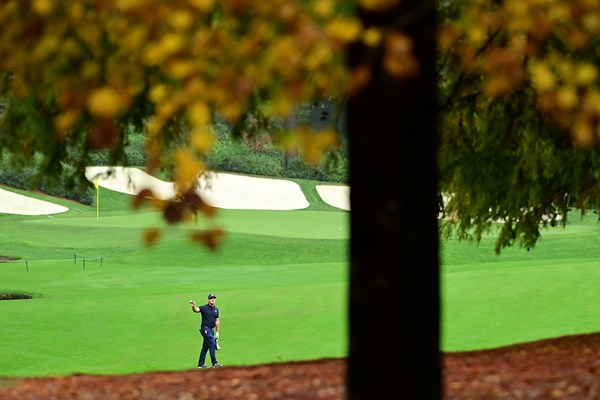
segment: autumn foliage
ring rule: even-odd
[[[416,7],[411,15],[389,13],[406,5],[402,0],[317,0],[311,1],[185,0],[174,2],[163,0],[7,0],[0,2],[0,97],[4,118],[0,146],[22,162],[41,156],[43,173],[60,176],[65,161],[81,172],[95,151],[109,151],[115,163],[123,162],[128,127],[146,133],[147,172],[167,168],[180,193],[174,204],[156,204],[171,222],[194,214],[182,199],[194,190],[198,177],[206,171],[205,157],[216,139],[211,126],[218,112],[236,131],[249,118],[260,121],[289,118],[296,106],[328,97],[355,96],[379,70],[396,79],[413,79],[419,75],[418,50],[405,31],[427,10]],[[540,221],[553,225],[564,221],[571,202],[582,208],[600,205],[599,179],[585,172],[600,166],[593,152],[600,133],[600,96],[597,39],[600,29],[600,0],[453,0],[438,2],[438,82],[440,108],[430,112],[440,114],[440,190],[451,196],[441,212],[459,227],[459,236],[478,238],[497,221],[505,222],[497,249],[521,240],[530,248],[537,240]],[[269,132],[285,152],[298,152],[309,162],[317,163],[324,153],[339,144],[334,127],[315,132],[301,125],[287,131]],[[346,60],[348,47],[360,45],[367,49],[362,60]],[[357,11],[373,15],[374,26],[366,26]],[[376,26],[378,20],[390,20],[386,30]]]
[[[491,99],[507,96],[524,87],[534,94],[537,108],[548,115],[569,132],[576,143],[583,146],[588,146],[596,142],[600,131],[600,88],[598,84],[599,73],[596,56],[597,40],[600,30],[600,2],[596,0],[576,0],[570,1],[548,0],[508,0],[499,2],[473,0],[465,2],[459,16],[447,21],[440,31],[440,52],[450,52],[457,58],[463,72],[481,77],[481,88],[486,96]]]
[[[26,118],[46,118],[52,125],[32,124],[25,133],[24,122],[14,125],[26,146],[41,136],[51,136],[57,142],[73,140],[74,135],[85,134],[88,146],[97,149],[120,145],[122,122],[140,116],[146,124],[148,136],[147,150],[151,158],[150,170],[171,157],[177,171],[176,181],[185,188],[190,179],[204,170],[202,155],[209,151],[214,140],[210,127],[213,112],[217,111],[232,123],[239,121],[247,110],[259,102],[260,112],[269,117],[283,117],[290,113],[294,105],[329,95],[342,93],[347,80],[342,49],[344,43],[355,38],[360,28],[355,21],[336,12],[336,1],[304,2],[275,1],[265,2],[194,0],[177,2],[121,0],[107,1],[79,0],[64,2],[34,0],[4,2],[0,7],[0,70],[11,75],[5,79],[2,91],[9,104],[28,103],[34,107]],[[185,120],[187,136],[185,146],[166,152],[166,134],[179,120]],[[312,144],[321,150],[336,144],[331,132],[323,132]]]
[[[598,43],[600,28],[600,2],[596,0],[516,0],[494,1],[469,0],[444,2],[440,16],[438,68],[441,118],[440,189],[447,196],[441,203],[444,233],[458,233],[458,237],[479,240],[485,232],[498,233],[496,251],[518,243],[531,250],[541,234],[539,229],[566,223],[570,208],[591,209],[600,207],[600,182],[595,171],[600,168],[597,147],[600,130],[600,101]]]
[[[345,47],[354,40],[377,48],[381,43],[387,48],[386,67],[397,76],[415,74],[418,68],[411,54],[411,42],[401,35],[388,35],[362,26],[354,15],[356,4],[342,0],[299,1],[189,0],[175,2],[163,0],[82,0],[63,1],[39,0],[9,0],[0,3],[0,99],[6,107],[5,127],[10,134],[1,136],[0,143],[14,156],[27,161],[41,150],[45,174],[60,174],[62,164],[75,147],[77,155],[68,161],[82,171],[93,151],[110,151],[114,162],[123,161],[122,146],[127,142],[126,129],[131,126],[146,133],[147,170],[151,173],[159,168],[169,168],[179,194],[175,204],[161,205],[168,222],[176,222],[189,213],[181,200],[194,190],[199,176],[208,169],[204,161],[216,138],[211,128],[216,112],[235,128],[249,116],[259,120],[284,119],[294,113],[294,107],[328,97],[356,93],[369,79],[368,65],[362,65],[355,74],[347,69]],[[318,132],[299,125],[291,131],[275,132],[274,138],[284,151],[299,152],[309,163],[317,163],[324,153],[338,145],[338,136],[333,127]],[[398,1],[371,0],[359,2],[364,8],[381,11],[395,5]]]
[[[360,25],[345,12],[340,12],[340,1],[298,2],[283,1],[253,2],[234,0],[191,0],[174,2],[161,0],[78,0],[57,2],[49,0],[0,2],[0,74],[0,98],[6,105],[6,126],[11,135],[5,135],[1,143],[13,153],[27,158],[48,148],[46,164],[60,165],[70,145],[81,147],[79,167],[84,167],[87,152],[107,150],[117,154],[126,139],[124,130],[129,124],[144,129],[147,135],[148,172],[166,166],[170,168],[181,198],[163,207],[167,222],[178,222],[189,210],[187,199],[195,188],[198,177],[207,170],[203,157],[211,150],[215,138],[211,126],[216,111],[235,127],[249,113],[258,114],[263,118],[284,118],[293,112],[294,106],[328,96],[343,94],[348,80],[342,46],[360,36]],[[308,162],[317,162],[323,153],[339,144],[333,129],[309,133],[300,126],[297,132],[281,132],[279,144],[288,151],[300,149]]]

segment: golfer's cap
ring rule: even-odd
[[[216,295],[211,293],[211,294],[208,295],[208,299],[216,298]]]

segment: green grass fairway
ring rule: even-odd
[[[129,210],[129,196],[101,189],[101,206],[99,220],[94,208],[52,199],[71,208],[70,212],[48,216],[0,215],[0,256],[20,257],[19,263],[0,263],[0,292],[25,292],[34,294],[34,299],[0,301],[0,377],[15,377],[85,374],[121,374],[149,371],[169,371],[194,369],[200,352],[199,315],[190,312],[189,299],[204,303],[209,292],[216,293],[222,319],[219,361],[227,366],[347,356],[347,312],[349,214],[320,203],[300,211],[264,211],[220,210],[214,222],[201,218],[195,223],[174,227],[165,225],[159,214],[145,210],[137,212]],[[598,292],[600,285],[600,248],[595,244],[600,230],[594,215],[581,220],[574,214],[567,229],[557,228],[544,232],[544,238],[534,250],[508,249],[499,258],[493,254],[494,237],[485,238],[480,245],[448,241],[442,242],[442,350],[451,351],[481,349],[564,335],[600,331]],[[215,253],[187,241],[188,230],[216,226],[224,228],[229,234]],[[142,242],[142,233],[148,227],[163,227],[162,240],[150,248]]]
[[[443,323],[442,348],[446,351],[460,351],[482,349],[567,335],[588,333],[600,331],[600,303],[598,293],[600,285],[600,248],[596,245],[600,230],[597,215],[591,214],[582,219],[574,212],[566,229],[557,227],[542,233],[543,237],[536,247],[529,252],[520,248],[505,249],[500,256],[493,255],[494,237],[487,237],[478,245],[447,241],[442,244],[442,293]]]
[[[114,374],[161,370],[182,370],[195,368],[202,340],[199,332],[200,316],[191,312],[188,302],[191,298],[203,304],[209,292],[217,292],[222,322],[219,361],[225,365],[239,365],[345,356],[347,346],[346,313],[348,213],[330,208],[326,211],[256,211],[220,210],[214,222],[199,218],[198,223],[168,228],[156,212],[131,212],[128,207],[130,197],[104,190],[101,194],[103,207],[97,220],[95,208],[77,206],[77,210],[50,216],[26,216],[0,215],[0,255],[21,257],[20,262],[0,264],[0,292],[25,292],[37,294],[35,299],[0,301],[0,376],[68,375],[73,373]],[[187,240],[186,230],[221,225],[229,234],[218,251],[212,252]],[[155,226],[164,227],[162,240],[154,247],[145,246],[141,240],[144,229]]]

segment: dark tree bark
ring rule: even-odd
[[[409,399],[439,399],[441,395],[439,264],[437,218],[437,132],[435,58],[435,2],[430,0],[405,0],[397,7],[384,13],[361,13],[362,22],[367,26],[375,26],[407,34],[413,41],[413,54],[417,57],[420,68],[417,76],[404,80],[389,76],[382,68],[382,50],[368,50],[360,44],[349,48],[349,62],[351,67],[367,63],[372,72],[372,78],[366,87],[349,99],[347,121],[349,138],[351,203],[350,293],[349,297],[350,343],[347,379],[349,399],[382,399],[399,390]]]

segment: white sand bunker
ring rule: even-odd
[[[269,210],[290,210],[307,208],[309,204],[299,185],[289,180],[252,177],[226,173],[210,173],[209,178],[203,177],[199,183],[199,192],[208,204],[218,208]],[[86,179],[105,188],[127,194],[134,195],[147,188],[153,191],[156,197],[165,200],[173,198],[175,194],[174,183],[161,180],[137,168],[109,167],[86,167]],[[0,213],[26,215],[49,215],[68,211],[67,207],[0,189]],[[330,205],[345,210],[350,210],[349,187],[341,185],[318,185],[316,189],[324,201]]]
[[[93,183],[98,182],[99,186],[122,193],[135,195],[144,189],[150,189],[156,197],[162,200],[167,200],[175,197],[175,187],[173,183],[163,181],[137,168],[111,167],[102,167],[87,167],[85,174],[86,178]]]
[[[349,186],[339,185],[317,185],[316,189],[323,201],[332,206],[345,210],[350,210],[350,197],[349,199],[350,190]]]
[[[297,183],[287,180],[251,177],[225,173],[212,173],[207,177],[201,177],[200,182],[200,193],[208,203],[216,207],[232,209],[250,209],[283,210],[304,209],[310,205],[300,187]]]
[[[24,215],[46,215],[67,212],[68,208],[63,206],[16,193],[2,189],[0,189],[0,213]]]
[[[208,204],[218,208],[241,209],[288,210],[308,208],[309,204],[299,185],[292,181],[276,179],[249,177],[226,173],[211,173],[208,179],[205,177],[201,178],[199,192]],[[152,190],[157,198],[164,199],[174,198],[175,192],[174,183],[160,180],[137,168],[109,167],[87,167],[85,176],[92,182],[98,181],[99,186],[120,192],[134,195],[146,188]]]

